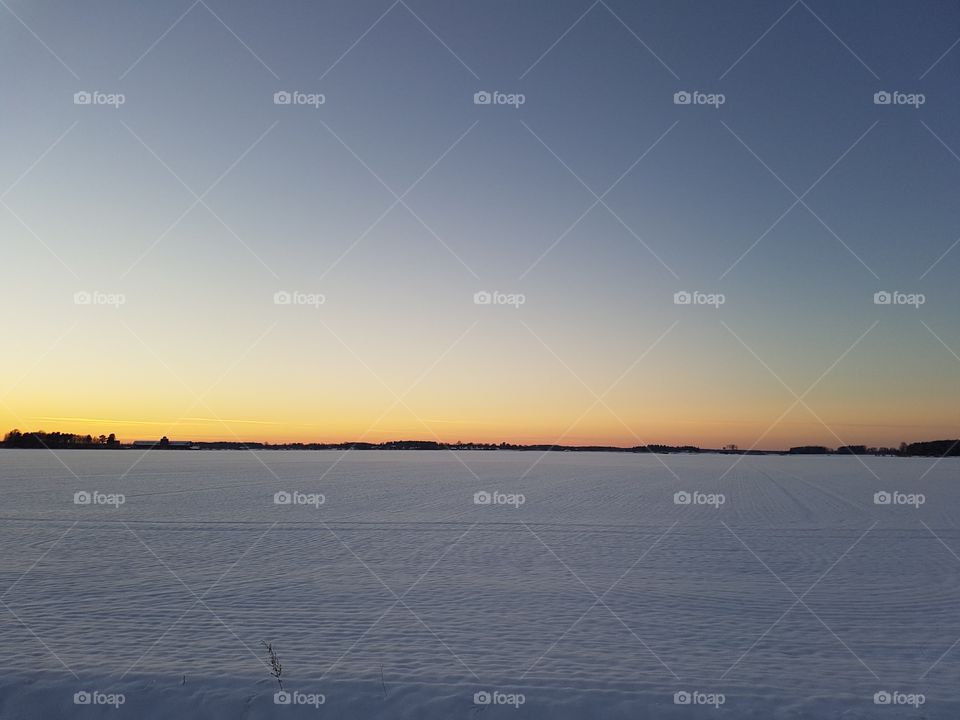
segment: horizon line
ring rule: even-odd
[[[308,449],[347,449],[361,447],[388,449],[458,449],[579,450],[622,452],[655,452],[659,450],[667,452],[711,452],[733,454],[787,454],[794,450],[831,454],[887,454],[883,451],[902,452],[909,447],[945,443],[952,444],[946,452],[951,453],[960,443],[960,439],[948,438],[901,443],[897,446],[881,445],[875,446],[859,443],[832,446],[815,443],[808,443],[778,448],[741,447],[733,443],[718,447],[703,447],[697,444],[678,444],[652,443],[629,445],[594,443],[562,444],[558,442],[519,443],[506,441],[447,441],[436,439],[396,439],[379,441],[351,440],[336,441],[304,440],[284,441],[229,439],[195,440],[170,439],[165,435],[159,438],[122,440],[112,433],[113,443],[107,444],[99,440],[111,436],[40,430],[24,432],[16,428],[5,434],[0,446],[6,449],[30,449],[7,445],[8,440],[15,432],[21,437],[35,437],[42,448],[51,449],[39,437],[47,438],[52,435],[81,439],[91,438],[92,442],[76,445],[75,449],[95,449],[98,445],[104,449],[166,449],[164,441],[178,448],[193,448],[202,449],[206,446],[233,447],[239,449],[249,446],[264,448],[304,447]],[[55,449],[73,449],[68,444]]]

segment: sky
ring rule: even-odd
[[[960,288],[960,97],[960,10],[954,2],[716,2],[351,0],[340,2],[185,0],[145,3],[4,1],[0,6],[0,91],[7,100],[0,122],[0,292],[6,309],[0,365],[0,427],[117,434],[123,440],[151,438],[293,441],[393,440],[726,445],[772,449],[804,444],[879,446],[959,436]]]

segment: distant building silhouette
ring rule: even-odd
[[[165,436],[158,440],[136,440],[131,445],[135,449],[181,450],[199,449],[193,441],[171,441]]]

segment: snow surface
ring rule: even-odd
[[[960,461],[892,458],[700,456],[506,452],[181,452],[0,450],[0,641],[0,718],[130,717],[135,718],[593,718],[960,718],[960,484]],[[277,705],[262,640],[273,642],[282,663],[284,688],[323,697],[320,707]],[[74,692],[123,693],[120,708],[74,704]],[[122,506],[73,503],[77,491],[124,494]],[[323,494],[321,505],[275,505],[278,491]],[[524,495],[522,505],[474,504],[479,491]],[[923,495],[924,504],[874,504],[879,491]],[[677,491],[698,492],[720,505],[676,504]],[[522,705],[474,703],[477,692],[488,692]],[[685,691],[716,704],[675,704],[674,693]],[[874,704],[877,692],[899,693],[889,705]]]

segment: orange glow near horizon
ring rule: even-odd
[[[950,426],[917,425],[909,428],[879,425],[832,424],[830,431],[802,410],[792,412],[774,426],[772,420],[722,420],[697,422],[669,417],[659,422],[630,422],[612,417],[610,413],[592,412],[572,427],[564,419],[546,420],[540,417],[538,425],[527,424],[516,414],[503,423],[413,418],[409,412],[388,415],[373,427],[360,418],[340,423],[285,423],[271,420],[207,417],[163,418],[151,420],[116,417],[15,416],[0,411],[5,433],[8,429],[57,431],[96,436],[114,433],[121,442],[155,439],[165,435],[172,440],[328,443],[359,441],[375,443],[398,440],[419,440],[455,443],[459,441],[485,443],[634,446],[651,444],[686,445],[715,449],[733,443],[741,448],[778,449],[810,444],[832,447],[848,444],[895,447],[902,443],[953,437]]]
[[[537,320],[509,315],[456,318],[401,334],[394,318],[349,322],[350,313],[316,322],[315,316],[269,305],[257,324],[225,321],[212,332],[205,326],[154,326],[130,316],[98,316],[80,307],[75,325],[54,331],[24,322],[9,351],[0,357],[0,377],[10,379],[0,387],[0,432],[41,430],[116,436],[123,442],[162,437],[192,441],[319,442],[422,440],[496,443],[635,446],[651,444],[778,449],[801,445],[892,447],[902,443],[958,437],[960,413],[941,382],[956,373],[954,358],[926,338],[922,347],[928,375],[914,372],[915,358],[888,350],[907,341],[876,332],[836,363],[857,335],[845,330],[804,346],[804,355],[791,354],[778,338],[737,328],[798,394],[835,363],[801,402],[726,331],[714,325],[690,324],[664,336],[672,318],[650,313],[630,333],[585,322],[573,332],[544,316]]]

